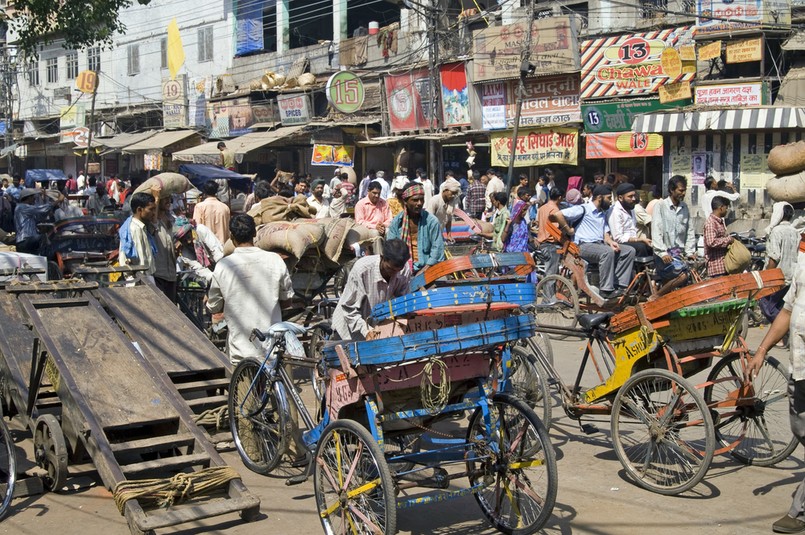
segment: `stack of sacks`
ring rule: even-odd
[[[362,225],[355,223],[347,234],[346,239],[344,244],[344,248],[353,248],[354,245],[373,245],[379,237],[379,233],[374,229],[370,229]]]
[[[315,209],[310,206],[304,196],[299,195],[289,199],[281,196],[273,196],[262,200],[249,210],[248,214],[254,218],[256,225],[260,225],[275,222],[295,220],[299,218],[307,219],[315,217]]]
[[[767,163],[770,171],[777,176],[769,180],[766,185],[769,196],[775,201],[785,201],[791,203],[805,202],[805,141],[798,142],[774,147],[769,154]]]

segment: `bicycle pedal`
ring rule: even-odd
[[[587,435],[591,435],[596,434],[600,432],[600,429],[596,426],[592,424],[580,424],[580,427],[582,431],[583,432]]]
[[[309,479],[309,475],[306,471],[305,473],[290,477],[285,481],[285,486],[292,486],[300,484],[305,482]]]

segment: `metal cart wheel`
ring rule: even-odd
[[[254,359],[244,359],[236,366],[231,379],[228,397],[228,407],[230,419],[230,427],[236,447],[244,464],[252,471],[265,475],[271,472],[279,463],[286,450],[289,436],[288,423],[289,408],[283,385],[278,380],[269,386],[267,373],[259,372],[262,363]]]
[[[0,520],[4,517],[8,511],[13,497],[16,478],[16,466],[15,447],[8,428],[5,421],[0,420],[0,501]]]
[[[392,535],[396,532],[396,510],[395,485],[382,451],[370,433],[358,423],[350,420],[336,420],[327,426],[317,446],[314,473],[314,489],[317,506],[325,533],[332,535],[343,533],[366,533]]]
[[[46,470],[47,474],[44,479],[44,484],[49,491],[57,491],[65,486],[68,473],[68,451],[60,425],[56,417],[50,414],[43,414],[36,419],[33,436],[35,460],[38,466]]]
[[[798,443],[790,429],[789,414],[788,380],[785,367],[776,359],[767,357],[757,375],[752,381],[751,386],[744,384],[740,353],[733,353],[715,363],[708,377],[708,385],[704,391],[704,398],[708,406],[714,407],[711,412],[714,416],[716,437],[724,447],[731,448],[730,452],[740,463],[762,466],[771,466],[787,458],[795,449]],[[717,405],[726,401],[730,404],[724,406]]]
[[[543,527],[551,515],[555,502],[558,482],[555,455],[549,440],[547,431],[531,409],[521,401],[507,394],[497,393],[489,405],[489,420],[485,417],[481,408],[476,410],[470,420],[467,439],[470,446],[467,456],[467,470],[471,486],[480,486],[474,495],[483,513],[496,529],[507,534],[523,535],[534,533]]]
[[[575,327],[579,313],[579,300],[578,293],[569,280],[559,275],[549,275],[538,282],[536,289],[536,303],[534,307],[534,313],[538,329],[540,325],[564,328],[571,328]],[[551,334],[550,337],[556,339],[564,339],[564,335]]]
[[[663,495],[674,495],[687,491],[700,482],[710,465],[715,450],[715,432],[710,412],[702,396],[689,381],[676,374],[664,369],[652,369],[639,372],[626,381],[615,397],[611,418],[613,445],[618,458],[628,474],[639,486]]]
[[[546,429],[550,428],[552,416],[552,400],[549,387],[547,374],[532,355],[530,355],[525,347],[514,347],[511,351],[511,356],[509,372],[509,378],[512,388],[510,393],[526,403],[540,419]]]

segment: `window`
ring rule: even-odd
[[[140,70],[140,64],[139,45],[134,44],[127,47],[128,65],[128,76],[139,74]]]
[[[641,19],[650,19],[662,17],[667,9],[667,0],[641,0],[639,10]]]
[[[88,69],[95,72],[99,72],[101,69],[100,47],[93,47],[88,49],[87,53],[87,57]]]
[[[39,69],[39,60],[33,60],[29,62],[27,75],[29,86],[40,86]]]
[[[53,84],[58,83],[58,58],[50,58],[46,60],[46,76],[48,84]]]
[[[75,79],[78,75],[78,56],[77,52],[73,51],[68,53],[66,57],[67,75],[67,79],[70,80]]]
[[[210,25],[206,27],[202,27],[198,29],[198,61],[201,62],[212,61],[213,57],[213,29]]]
[[[160,41],[161,69],[168,69],[167,52],[167,38],[162,38]]]

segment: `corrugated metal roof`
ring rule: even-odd
[[[224,140],[228,149],[236,154],[244,154],[297,134],[305,129],[308,125],[297,125],[281,128],[276,130],[252,132],[229,140]],[[212,157],[220,157],[220,152],[217,148],[218,140],[172,153],[172,158],[179,161],[198,162],[207,161]]]

